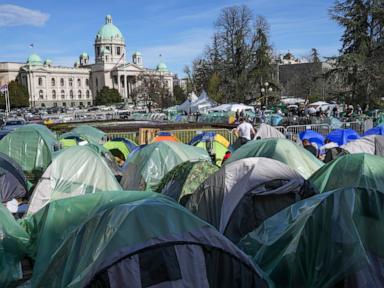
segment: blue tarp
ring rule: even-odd
[[[384,125],[380,125],[378,126],[377,126],[366,131],[363,136],[376,135],[384,135]]]
[[[300,133],[299,134],[300,140],[308,139],[311,143],[315,143],[317,146],[319,148],[324,145],[324,137],[320,134],[312,130],[307,130]]]
[[[216,132],[206,132],[199,134],[194,137],[189,143],[189,145],[193,145],[198,142],[202,142],[213,141],[215,136],[216,136]]]
[[[332,131],[327,135],[327,137],[328,139],[333,142],[338,144],[340,146],[344,145],[349,142],[360,138],[359,134],[354,130],[352,129],[337,129]]]

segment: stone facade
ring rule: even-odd
[[[135,52],[132,56],[132,63],[126,63],[126,47],[124,38],[120,31],[112,22],[112,18],[109,14],[105,20],[105,24],[101,27],[96,36],[94,44],[95,54],[95,63],[90,65],[88,53],[80,54],[79,60],[75,62],[74,67],[68,67],[54,66],[48,58],[44,63],[37,54],[31,54],[26,63],[20,63],[6,62],[0,63],[0,85],[15,80],[28,88],[31,107],[74,106],[87,106],[92,105],[96,95],[104,86],[117,89],[125,102],[131,103],[131,94],[135,86],[141,84],[136,80],[139,75],[146,74],[154,75],[160,78],[173,96],[173,80],[175,75],[167,70],[167,66],[162,62],[154,69],[144,68],[141,52]]]

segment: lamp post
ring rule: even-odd
[[[271,92],[270,93],[274,90],[272,89],[274,88],[270,87],[270,83],[269,82],[265,82],[265,83],[261,85],[261,90],[260,88],[261,94],[262,98],[263,97],[265,92],[265,105],[267,109],[268,101],[268,97],[266,96],[268,96],[267,92]]]

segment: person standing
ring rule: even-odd
[[[244,120],[244,118],[240,118],[240,123],[236,129],[236,133],[238,136],[240,140],[240,145],[244,145],[245,144],[249,141],[253,139],[253,138],[256,134],[256,132],[252,125]]]
[[[238,108],[235,114],[235,119],[237,124],[239,121],[240,115],[239,114],[239,110]]]

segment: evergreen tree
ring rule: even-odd
[[[27,107],[30,105],[29,100],[29,95],[28,91],[26,87],[20,84],[15,81],[12,81],[8,83],[9,95],[10,100],[11,108],[16,108]],[[0,107],[5,110],[5,98],[3,94],[0,94]]]
[[[312,48],[311,51],[311,59],[310,59],[312,63],[317,63],[321,62],[319,54],[316,48]]]
[[[95,104],[98,105],[107,105],[119,103],[123,101],[121,96],[117,90],[115,89],[111,89],[105,86],[99,91],[98,90],[95,100]]]

